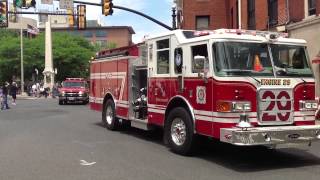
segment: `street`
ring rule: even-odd
[[[189,179],[258,179],[318,179],[320,174],[320,143],[315,143],[309,151],[291,149],[287,150],[269,150],[265,148],[240,148],[207,140],[199,149],[194,157],[185,157],[174,154],[167,149],[162,142],[162,131],[146,132],[132,128],[116,132],[109,131],[102,127],[100,121],[100,113],[92,111],[87,106],[79,105],[69,105],[59,106],[56,99],[38,99],[36,100],[19,100],[17,106],[13,106],[10,110],[0,112],[0,180],[28,179],[32,180],[39,179],[64,179],[68,180],[75,179],[168,179],[176,180]]]

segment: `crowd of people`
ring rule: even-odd
[[[53,86],[52,91],[49,87],[45,87],[43,84],[39,83],[34,83],[36,84],[32,84],[28,86],[27,87],[27,92],[28,96],[39,97],[37,98],[43,97],[47,98],[50,94],[54,99],[56,95],[57,97],[58,95],[58,85],[56,84]]]
[[[18,90],[18,88],[16,82],[12,82],[11,85],[7,82],[6,82],[0,86],[0,96],[1,110],[11,109],[8,103],[8,97],[11,96],[12,98],[12,105],[16,105],[16,98]]]
[[[8,82],[4,82],[6,83],[0,84],[0,96],[1,110],[3,110],[10,109],[9,102],[8,104],[10,98],[11,99],[11,103],[12,105],[16,105],[17,94],[18,94],[20,90],[19,89],[16,82],[12,82],[11,84]],[[43,97],[47,98],[50,94],[54,99],[57,95],[58,97],[58,84],[54,85],[53,89],[52,90],[48,87],[44,87],[44,85],[39,83],[35,83],[25,87],[29,96],[37,97],[38,98]]]

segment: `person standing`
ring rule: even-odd
[[[10,93],[12,97],[12,105],[16,105],[16,97],[18,89],[17,86],[16,82],[13,82],[11,88],[10,89]]]
[[[5,82],[3,86],[3,90],[2,88],[3,94],[3,102],[1,108],[1,110],[7,109],[11,109],[10,108],[8,105],[8,89],[9,83],[7,82]]]
[[[1,85],[0,88],[0,106],[2,110],[3,98],[3,89]]]

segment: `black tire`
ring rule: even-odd
[[[169,114],[165,123],[164,136],[166,142],[171,151],[178,154],[183,155],[190,155],[193,153],[195,145],[196,138],[195,137],[194,130],[194,126],[190,114],[186,109],[181,107],[177,107],[172,110]],[[171,131],[172,126],[174,121],[178,121],[183,122],[185,129],[185,139],[181,144],[177,143],[177,139],[175,137],[177,136],[172,135],[174,131]],[[178,131],[181,132],[183,131]]]
[[[63,105],[64,104],[62,100],[59,100],[59,105]]]
[[[102,121],[104,125],[105,125],[107,129],[112,130],[117,130],[119,127],[119,121],[116,117],[115,106],[113,100],[109,99],[108,99],[104,105],[102,113]],[[107,120],[107,113],[110,113],[109,114],[109,120]],[[107,112],[107,111],[108,108],[111,108],[108,110],[109,112]]]

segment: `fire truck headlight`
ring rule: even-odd
[[[318,104],[316,103],[312,103],[312,107],[313,109],[317,109],[318,108]]]
[[[237,112],[246,112],[251,111],[251,106],[250,102],[232,102],[232,111]]]
[[[318,107],[318,103],[315,101],[308,100],[304,101],[301,100],[299,103],[300,108],[300,112],[301,111],[316,110]]]
[[[218,112],[247,112],[251,111],[251,104],[250,102],[242,101],[220,101],[218,102],[216,107]]]
[[[65,91],[61,91],[61,96],[65,96]]]

